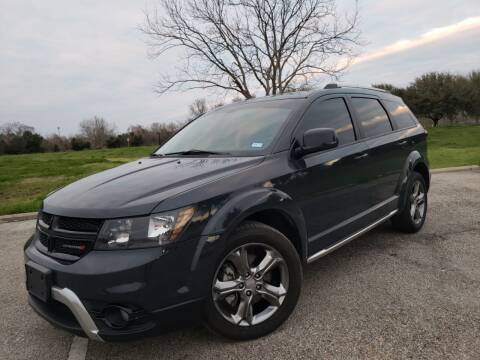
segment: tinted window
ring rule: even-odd
[[[350,116],[344,100],[341,97],[324,101],[318,100],[312,104],[305,115],[303,122],[303,131],[315,128],[332,128],[336,130],[340,145],[350,143],[355,141],[355,136]]]
[[[352,103],[355,108],[365,135],[366,137],[370,137],[384,134],[392,130],[387,114],[381,105],[378,100],[365,98],[352,98]]]
[[[385,106],[391,115],[393,122],[396,126],[396,128],[401,129],[410,127],[416,125],[415,121],[410,111],[406,105],[402,103],[398,102],[390,101],[384,101]]]
[[[276,101],[266,101],[255,103],[244,102],[239,104],[226,106],[207,113],[192,122],[180,131],[159,149],[156,153],[163,154],[184,151],[192,149],[238,154],[246,151],[258,153],[262,153],[272,142],[289,116],[296,107],[300,106],[301,102],[293,100],[280,100]]]

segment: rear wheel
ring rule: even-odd
[[[416,172],[413,172],[410,177],[407,185],[405,206],[403,210],[392,218],[392,223],[395,229],[405,232],[412,233],[419,231],[425,222],[428,202],[425,181],[422,175]]]
[[[229,241],[229,245],[219,263],[212,280],[211,294],[207,300],[206,311],[206,324],[213,331],[228,338],[244,340],[260,337],[273,331],[286,320],[293,310],[296,304],[300,293],[302,278],[301,262],[294,246],[283,234],[265,224],[254,222],[248,222],[238,228]]]

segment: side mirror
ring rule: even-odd
[[[300,157],[312,153],[337,147],[338,145],[338,139],[335,130],[330,128],[316,128],[305,131],[303,135],[303,144],[295,150],[295,156]]]

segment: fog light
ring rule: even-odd
[[[131,315],[132,311],[130,309],[119,306],[112,305],[104,309],[104,316],[105,322],[109,327],[113,328],[118,329],[126,327],[129,323],[131,319]]]

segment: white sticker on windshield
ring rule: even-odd
[[[253,142],[251,145],[252,148],[261,148],[263,147],[263,143],[257,142]]]

